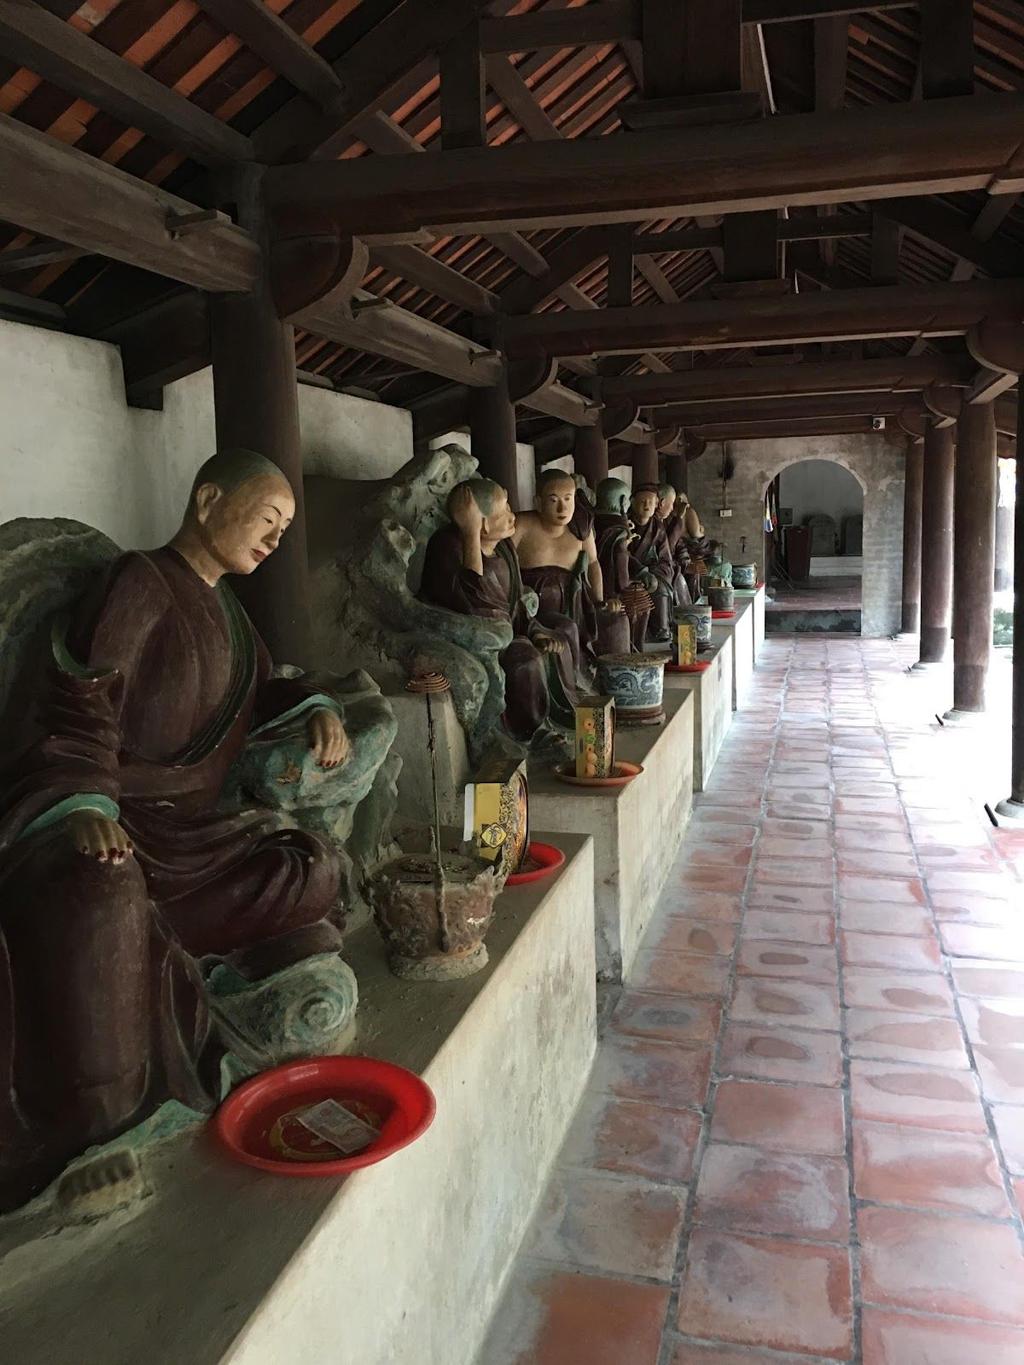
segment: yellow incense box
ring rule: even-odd
[[[581,698],[574,707],[575,719],[575,773],[578,778],[605,778],[612,775],[614,762],[615,708],[613,697],[594,695]]]
[[[679,665],[692,665],[696,660],[696,628],[695,624],[676,623],[675,663]]]
[[[505,877],[518,871],[526,854],[529,841],[528,789],[525,760],[519,762],[503,759],[485,765],[465,790],[463,839],[472,845],[476,855],[495,865],[495,871]]]

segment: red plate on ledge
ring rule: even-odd
[[[353,1056],[328,1056],[289,1062],[249,1079],[230,1094],[211,1120],[215,1138],[227,1155],[239,1162],[273,1174],[294,1177],[338,1177],[379,1162],[419,1138],[432,1123],[436,1106],[432,1091],[420,1077],[402,1067],[377,1059]],[[343,1157],[338,1150],[306,1129],[295,1116],[324,1100],[335,1100],[379,1130],[378,1136],[361,1150]]]
[[[710,667],[710,661],[696,661],[691,664],[680,664],[670,663],[666,665],[666,672],[690,674],[704,671]]]
[[[712,619],[730,619],[736,616],[736,610],[717,609],[712,611]]]
[[[530,842],[520,870],[507,878],[505,886],[517,886],[539,881],[553,875],[566,861],[565,854],[555,846],[539,842]]]
[[[600,789],[618,788],[627,784],[645,771],[641,765],[621,760],[614,763],[612,776],[606,777],[580,777],[576,775],[574,767],[555,767],[555,775],[559,780],[577,786]]]

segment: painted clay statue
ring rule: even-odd
[[[630,551],[635,528],[629,518],[630,489],[626,483],[616,478],[601,480],[596,491],[595,541],[607,599],[624,603],[629,617],[631,646],[636,652],[642,651],[653,603],[645,588],[642,592],[631,592],[632,588],[643,588],[634,575]],[[600,649],[601,653],[621,653],[627,650],[624,642],[618,648]]]
[[[498,658],[505,676],[505,724],[515,740],[528,743],[546,732],[548,721],[568,727],[573,723],[571,705],[577,689],[574,663],[580,656],[580,637],[574,621],[562,616],[555,625],[543,625],[531,609],[535,597],[525,589],[513,538],[517,524],[505,490],[490,480],[475,478],[458,484],[447,499],[450,524],[435,531],[427,544],[419,593],[421,600],[457,613],[508,622],[514,637]]]
[[[642,485],[632,493],[631,511],[636,531],[636,538],[630,547],[631,571],[634,578],[642,583],[654,597],[653,619],[648,629],[648,639],[663,643],[671,638],[672,611],[675,605],[675,567],[664,528],[657,514],[659,502],[658,488],[654,485]]]
[[[539,602],[537,618],[541,625],[560,631],[568,618],[575,624],[582,649],[590,650],[597,636],[596,607],[603,603],[604,595],[602,575],[592,531],[585,539],[575,534],[572,527],[577,505],[577,491],[573,476],[557,470],[542,471],[538,478],[534,510],[519,513],[511,541],[518,555],[524,585],[537,594]],[[582,667],[582,658],[575,658],[576,668]]]
[[[593,532],[595,513],[595,496],[583,475],[576,473],[571,476],[576,490],[574,515],[569,524],[569,529],[582,540],[586,540]]]
[[[674,585],[677,606],[691,605],[691,595],[686,579],[686,573],[690,565],[690,557],[686,544],[684,518],[676,509],[677,503],[676,489],[670,484],[664,483],[658,487],[659,502],[657,514],[662,523],[675,569]]]
[[[272,979],[319,954],[338,961],[341,933],[327,917],[337,908],[338,870],[335,853],[312,834],[284,828],[271,812],[225,815],[217,808],[226,776],[255,727],[292,718],[305,726],[312,758],[325,770],[345,764],[350,745],[335,702],[301,680],[272,680],[268,653],[222,576],[250,573],[275,550],[295,511],[293,492],[275,465],[250,451],[217,454],[198,471],[182,527],[168,546],[150,553],[128,553],[115,560],[54,633],[52,678],[39,710],[43,736],[7,772],[0,814],[0,1212],[19,1205],[50,1181],[72,1157],[131,1128],[170,1097],[195,1110],[210,1110],[220,1097],[220,1062],[225,1049],[212,1023],[199,961],[218,960],[240,985]]]

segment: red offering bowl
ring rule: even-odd
[[[622,760],[614,762],[612,775],[608,777],[580,777],[576,775],[574,768],[555,768],[556,777],[569,784],[592,788],[617,788],[627,784],[644,771],[642,766]]]
[[[736,614],[736,610],[714,609],[712,612],[712,619],[727,619],[734,618]]]
[[[704,671],[710,667],[712,661],[695,661],[694,663],[688,664],[680,664],[670,663],[666,665],[666,672],[690,674]]]
[[[542,880],[554,874],[566,861],[565,854],[555,846],[540,842],[531,842],[528,846],[527,853],[520,871],[509,876],[506,880],[505,887],[522,885]]]
[[[338,1177],[378,1162],[421,1137],[433,1120],[436,1105],[433,1093],[422,1079],[406,1069],[381,1060],[355,1056],[330,1056],[287,1062],[243,1083],[224,1101],[212,1119],[213,1132],[220,1146],[232,1159],[273,1174],[295,1177]],[[294,1115],[332,1098],[381,1131],[364,1149],[347,1156],[303,1127]]]

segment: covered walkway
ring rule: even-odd
[[[938,730],[922,688],[936,685],[904,673],[914,653],[900,642],[819,639],[768,640],[749,705],[737,716],[709,790],[698,798],[681,857],[628,985],[605,1000],[603,1035],[589,1088],[480,1359],[480,1365],[784,1365],[823,1360],[899,1365],[1020,1365],[1024,1351],[1024,834],[993,829],[976,795],[982,775],[1007,761],[983,731]]]

